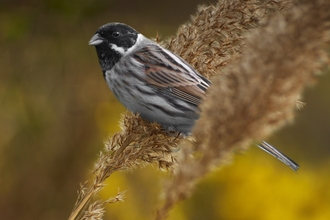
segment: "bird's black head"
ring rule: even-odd
[[[120,23],[110,23],[100,27],[95,34],[89,41],[89,45],[95,46],[99,60],[101,66],[103,71],[111,69],[115,64],[115,63],[119,61],[122,56],[124,56],[128,49],[132,48],[135,44],[137,40],[139,33],[131,27],[127,25]]]

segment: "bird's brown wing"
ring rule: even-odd
[[[161,89],[166,89],[174,96],[189,103],[196,105],[199,105],[203,99],[207,90],[211,83],[210,81],[196,72],[186,61],[174,54],[154,44],[150,44],[134,53],[134,59],[143,65],[144,70],[146,74],[146,80],[148,84]]]

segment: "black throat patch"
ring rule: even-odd
[[[121,59],[122,55],[113,49],[110,48],[106,45],[98,45],[100,46],[96,46],[96,50],[98,57],[99,63],[101,67],[103,74],[104,78],[105,76],[105,72],[111,70],[116,63]]]

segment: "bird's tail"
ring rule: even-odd
[[[275,157],[279,160],[281,161],[295,171],[296,171],[299,169],[299,165],[296,163],[291,159],[278,150],[274,147],[267,143],[268,142],[263,141],[262,143],[257,145],[260,148],[271,155]]]

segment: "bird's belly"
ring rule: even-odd
[[[119,101],[129,110],[134,113],[139,113],[142,118],[150,122],[156,122],[163,126],[166,129],[172,131],[177,131],[181,132],[185,134],[189,134],[198,116],[193,109],[189,111],[185,111],[174,106],[166,98],[161,96],[155,92],[152,88],[145,85],[139,85],[139,82],[129,83],[133,86],[125,86],[123,83],[115,81],[113,78],[111,81],[108,81],[108,85]],[[135,89],[138,85],[140,89]]]

